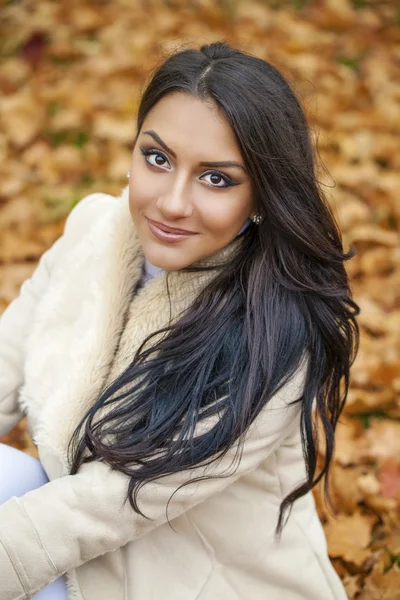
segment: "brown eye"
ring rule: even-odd
[[[164,167],[168,164],[168,160],[164,154],[154,149],[146,150],[148,149],[141,148],[140,150],[142,155],[145,157],[145,160],[148,165],[158,167]]]
[[[215,174],[211,174],[210,176],[210,180],[213,184],[217,185],[222,181],[222,177],[219,175]]]
[[[164,165],[165,159],[163,156],[159,155],[155,155],[155,162],[160,166]]]
[[[226,188],[236,184],[230,178],[217,172],[208,172],[201,177],[204,178],[209,178],[208,180],[204,179],[210,187],[219,188]]]

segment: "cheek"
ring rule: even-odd
[[[226,196],[226,197],[216,201],[200,208],[201,219],[205,227],[211,232],[215,232],[216,235],[220,235],[227,231],[228,235],[230,231],[242,226],[249,214],[249,204],[244,197],[240,197],[234,198]]]
[[[144,190],[139,189],[134,183],[135,182],[130,182],[130,187],[129,200],[131,213],[136,214],[140,213],[144,209],[148,203],[148,198]]]
[[[129,180],[129,195],[130,209],[132,214],[137,214],[143,210],[150,202],[153,196],[151,184],[148,174],[143,168],[141,164],[136,164],[133,160],[131,167],[131,172]]]

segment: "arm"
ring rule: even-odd
[[[63,235],[42,256],[32,276],[22,284],[19,296],[11,302],[0,318],[0,438],[14,427],[24,415],[18,404],[18,393],[23,381],[23,372],[25,348],[25,341],[29,333],[36,306],[48,285],[53,267],[63,254],[66,245],[76,242],[92,220],[98,210],[96,203],[99,196],[104,197],[104,194],[91,194],[79,202],[71,212],[67,219]]]
[[[4,435],[22,419],[23,413],[18,404],[18,391],[23,382],[24,345],[29,329],[35,307],[40,297],[48,284],[50,271],[57,256],[62,243],[60,237],[50,249],[43,254],[32,276],[23,283],[18,297],[10,303],[0,318],[0,437]]]
[[[13,498],[0,507],[0,597],[4,600],[12,600],[37,591],[65,572],[144,535],[166,522],[166,505],[172,493],[185,481],[203,475],[215,475],[226,473],[236,452],[234,447],[223,458],[212,465],[167,476],[147,484],[139,491],[138,506],[151,521],[135,513],[128,503],[124,503],[128,481],[127,477],[119,472],[110,470],[105,464],[98,461],[85,464],[76,475],[62,477],[26,494],[21,499]],[[303,390],[306,368],[302,366],[291,379],[270,401],[249,429],[239,466],[233,475],[199,482],[186,486],[173,496],[168,508],[168,516],[171,520],[227,487],[240,477],[252,471],[276,449],[289,432],[299,426],[301,403],[288,407],[287,403],[300,397]]]

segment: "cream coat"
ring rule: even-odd
[[[200,469],[147,484],[139,494],[139,505],[150,521],[136,514],[124,501],[127,483],[126,477],[97,461],[83,466],[75,476],[68,475],[66,446],[75,425],[105,385],[122,369],[146,335],[168,323],[170,313],[164,274],[154,279],[131,300],[133,287],[140,277],[144,258],[129,212],[127,187],[119,198],[97,193],[82,200],[70,213],[63,236],[43,255],[31,279],[24,283],[19,296],[7,309],[0,320],[0,435],[4,435],[27,413],[29,427],[50,483],[19,498],[14,497],[0,506],[0,600],[25,600],[63,573],[68,573],[69,598],[80,600],[345,600],[344,589],[330,562],[324,536],[311,493],[296,502],[279,545],[273,537],[280,500],[306,476],[299,431],[300,407],[285,404],[301,395],[306,365],[306,360],[292,379],[276,394],[249,430],[240,466],[234,475],[185,486],[170,502],[168,514],[173,530],[166,521],[166,504],[174,490],[183,482],[206,472]],[[209,275],[171,273],[172,318],[188,305]],[[231,465],[234,448],[222,461],[205,473],[217,475]]]

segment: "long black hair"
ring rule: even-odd
[[[177,51],[156,68],[143,94],[137,115],[137,132],[141,130],[144,119],[161,98],[172,92],[182,92],[217,104],[232,128],[252,183],[257,210],[264,218],[260,225],[251,223],[241,236],[240,248],[201,292],[179,320],[163,330],[165,334],[152,345],[143,347],[153,336],[147,338],[122,374],[106,388],[78,425],[69,443],[70,474],[75,474],[83,462],[101,460],[130,477],[127,499],[138,514],[142,514],[137,502],[138,491],[146,482],[202,464],[212,462],[226,453],[243,435],[276,391],[298,367],[306,350],[310,356],[301,403],[301,437],[307,472],[306,480],[282,500],[275,533],[280,535],[285,512],[325,476],[324,491],[331,505],[328,474],[334,448],[334,432],[348,393],[350,367],[358,351],[359,331],[355,318],[360,312],[352,298],[344,262],[355,255],[353,248],[344,255],[339,227],[316,178],[314,153],[308,123],[299,101],[285,77],[270,63],[218,41],[195,49]],[[324,463],[317,474],[318,430],[313,415],[313,409],[324,433]],[[196,427],[202,420],[213,415],[220,415],[216,425],[203,435],[196,435]],[[100,416],[104,405],[108,409],[106,415]]]

